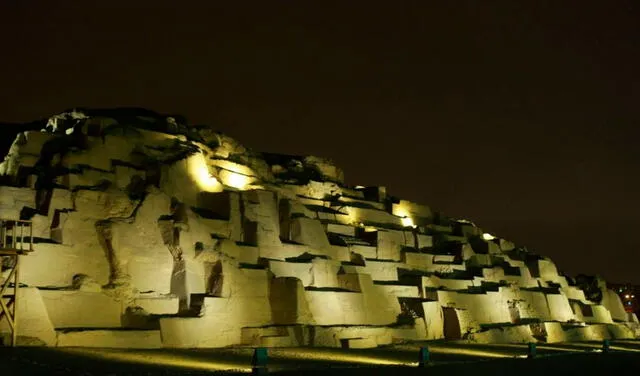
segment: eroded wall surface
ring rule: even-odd
[[[21,320],[21,339],[53,346],[168,347],[219,347],[232,345],[373,347],[406,340],[461,339],[478,342],[511,342],[583,340],[607,338],[636,338],[640,333],[637,319],[626,314],[617,295],[603,286],[600,301],[588,300],[583,290],[569,278],[559,274],[553,262],[507,240],[485,233],[470,221],[445,217],[424,205],[391,198],[383,187],[346,187],[342,170],[330,161],[315,157],[296,157],[252,152],[228,137],[206,128],[178,123],[175,118],[114,112],[102,113],[74,112],[53,116],[44,132],[21,132],[0,167],[0,218],[32,220],[34,252],[22,257]],[[2,278],[7,277],[9,266],[4,259]],[[0,331],[6,334],[9,328],[3,321]]]

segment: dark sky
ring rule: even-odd
[[[312,154],[332,158],[345,169],[348,184],[385,185],[391,194],[423,203],[452,216],[471,219],[485,229],[550,257],[567,273],[601,274],[609,280],[640,283],[640,191],[638,133],[640,122],[640,4],[636,1],[443,1],[389,2],[383,7],[370,2],[268,2],[217,1],[207,7],[165,5],[165,1],[105,1],[100,5],[76,5],[88,2],[0,0],[0,121],[27,122],[74,107],[142,106],[159,112],[184,114],[190,122],[210,124],[255,150],[293,154]]]

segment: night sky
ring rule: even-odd
[[[640,79],[640,4],[636,1],[597,1],[412,2],[390,1],[383,7],[370,2],[268,2],[217,1],[207,7],[187,6],[188,2],[138,1],[103,1],[101,6],[69,2],[0,0],[0,121],[26,123],[70,108],[132,106],[185,115],[190,123],[209,124],[256,150],[287,154],[316,155],[331,158],[344,168],[348,185],[385,185],[390,194],[422,203],[451,216],[471,219],[484,229],[552,258],[565,273],[600,274],[610,281],[640,283],[640,182],[639,171]]]

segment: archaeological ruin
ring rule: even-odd
[[[596,277],[589,292],[573,278],[560,274],[553,262],[495,234],[489,234],[469,220],[451,218],[426,206],[391,196],[384,187],[346,186],[342,170],[328,159],[311,156],[293,156],[254,152],[208,126],[187,125],[185,119],[138,109],[84,110],[66,111],[43,122],[41,129],[19,132],[0,166],[0,254],[2,258],[0,335],[4,345],[17,344],[143,348],[181,348],[242,346],[311,346],[366,348],[401,342],[444,339],[474,342],[551,342],[640,338],[640,325],[636,316],[625,311],[618,296]],[[18,297],[11,295],[18,280]]]

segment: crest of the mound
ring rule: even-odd
[[[246,151],[239,143],[217,131],[212,126],[198,125],[189,125],[185,117],[178,115],[167,115],[140,108],[130,108],[103,109],[85,109],[79,108],[68,110],[50,117],[47,121],[43,132],[71,135],[77,132],[87,134],[92,126],[95,134],[96,128],[100,126],[100,131],[107,133],[114,130],[129,127],[137,128],[174,135],[181,135],[192,141],[203,143],[212,147],[216,147],[223,144],[233,153],[242,153]]]
[[[344,183],[343,172],[330,159],[312,156],[295,156],[256,152],[246,147],[233,138],[217,130],[213,126],[189,124],[184,116],[162,114],[149,110],[137,108],[94,109],[76,108],[54,115],[43,121],[42,135],[19,133],[0,166],[0,175],[16,175],[19,164],[16,160],[20,146],[31,143],[37,138],[48,142],[47,148],[59,150],[65,148],[71,151],[97,147],[94,138],[102,138],[103,144],[108,136],[126,137],[129,144],[134,146],[136,153],[143,157],[140,164],[151,164],[158,163],[169,164],[181,159],[200,154],[204,157],[190,161],[194,169],[200,169],[203,176],[211,173],[202,166],[202,159],[212,162],[223,175],[230,175],[227,180],[233,180],[231,186],[254,182],[272,183],[276,181],[298,182],[303,183],[314,180]],[[118,158],[105,154],[104,158]]]

